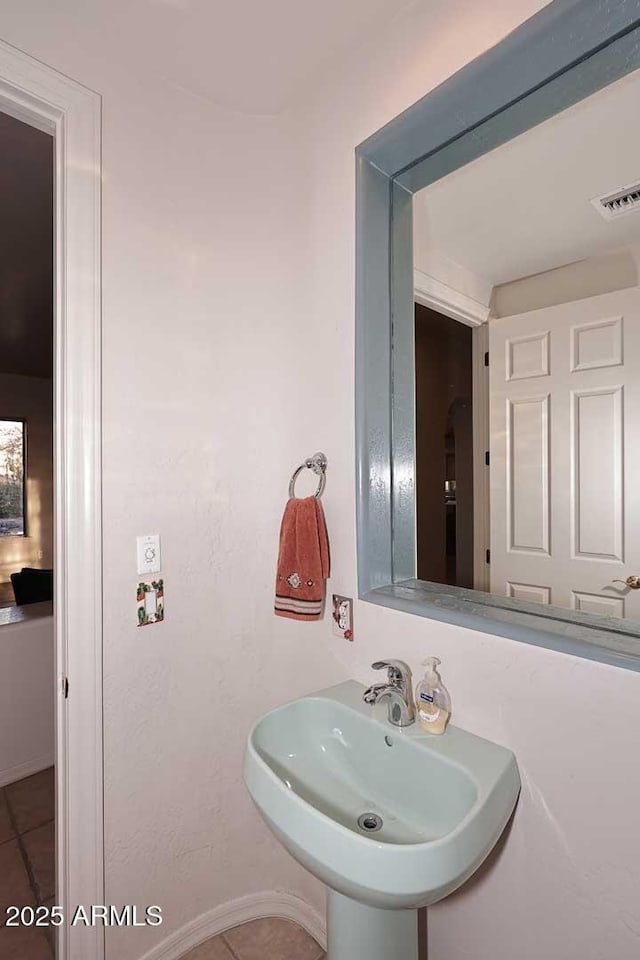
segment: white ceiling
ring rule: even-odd
[[[226,0],[56,0],[44,14],[53,28],[64,21],[73,24],[74,41],[95,49],[103,49],[109,57],[159,75],[176,85],[227,107],[252,114],[276,114],[284,109],[304,83],[357,41],[362,32],[381,27],[416,0],[235,0],[231,3]],[[42,15],[42,2],[22,0],[23,6],[37,17]]]
[[[558,266],[635,244],[640,241],[640,211],[611,222],[603,220],[588,200],[640,180],[640,71],[635,72],[423,190],[414,197],[414,230],[416,250],[437,252],[494,285],[535,274]]]

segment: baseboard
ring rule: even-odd
[[[170,935],[162,942],[146,953],[140,960],[178,960],[186,953],[207,939],[248,921],[268,917],[277,917],[293,921],[302,927],[326,950],[326,925],[323,917],[312,907],[296,895],[284,892],[267,891],[245,896],[221,905],[201,915]]]
[[[50,754],[30,761],[0,770],[0,788],[19,780],[32,775],[54,765],[54,755]]]

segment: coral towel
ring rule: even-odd
[[[275,600],[275,615],[300,620],[319,620],[323,613],[326,580],[329,575],[329,547],[325,520],[322,506],[318,498],[312,496],[305,498],[288,499],[281,524]]]

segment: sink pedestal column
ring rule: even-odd
[[[418,960],[418,910],[389,910],[372,907],[358,902],[329,889],[328,895],[327,918],[328,937],[327,960]]]

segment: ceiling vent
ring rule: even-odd
[[[613,220],[632,212],[640,211],[640,182],[632,185],[593,199],[590,201],[604,219]]]

